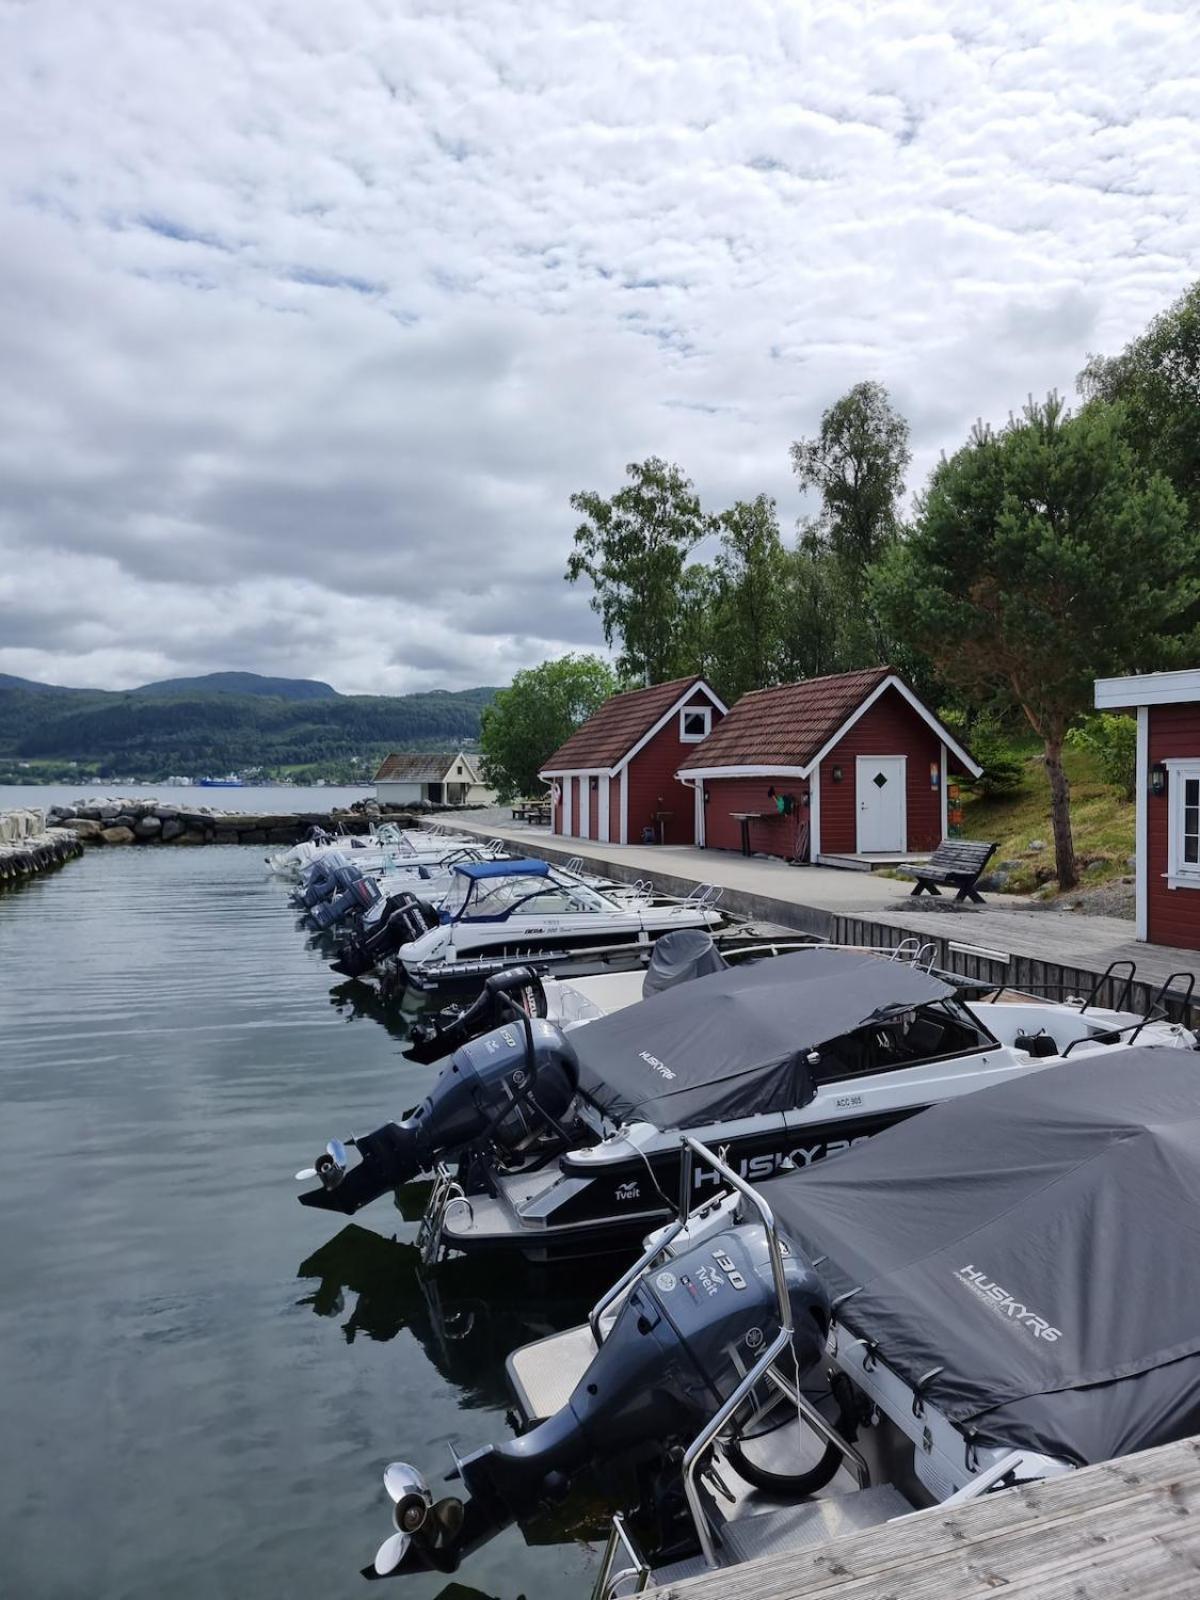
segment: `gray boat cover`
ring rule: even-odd
[[[1166,1046],[1134,1046],[1070,1059],[998,1086],[940,1104],[834,1159],[763,1185],[782,1233],[814,1260],[834,1298],[855,1291],[836,1312],[840,1324],[878,1345],[878,1358],[923,1392],[928,1401],[984,1444],[1033,1450],[1081,1464],[1101,1461],[1200,1432],[1200,1055]]]
[[[706,929],[676,929],[663,935],[655,942],[643,983],[643,998],[650,995],[709,974],[727,969],[728,965]]]
[[[645,1120],[661,1128],[685,1128],[805,1105],[812,1093],[807,1053],[870,1022],[880,1021],[955,993],[951,985],[906,964],[852,951],[816,946],[809,950],[747,963],[670,988],[570,1033],[580,1065],[580,1088],[592,1102],[617,1121]]]

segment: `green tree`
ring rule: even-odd
[[[543,788],[537,774],[546,760],[620,686],[609,664],[590,654],[568,655],[516,673],[511,687],[497,692],[494,701],[481,714],[480,742],[484,780],[506,798],[537,793]]]
[[[570,506],[583,517],[574,534],[574,549],[567,563],[566,579],[573,583],[586,576],[592,583],[591,607],[601,618],[607,643],[620,645],[619,671],[633,680],[654,683],[671,677],[685,642],[680,637],[684,625],[683,578],[687,557],[709,528],[693,486],[678,467],[655,457],[626,466],[629,482],[607,499],[592,490],[573,494]]]
[[[1126,435],[1141,458],[1164,474],[1188,505],[1192,527],[1200,530],[1200,285],[1198,281],[1116,357],[1090,356],[1078,384],[1087,401],[1122,404]]]
[[[790,451],[793,468],[802,489],[816,489],[823,505],[814,528],[844,565],[857,574],[877,559],[886,545],[896,537],[899,527],[898,504],[904,490],[904,473],[911,459],[908,424],[892,405],[887,389],[876,382],[859,382],[823,413],[817,436],[793,442]]]
[[[888,548],[872,575],[873,592],[886,626],[932,660],[945,682],[977,697],[1009,699],[1018,706],[1043,743],[1059,884],[1066,889],[1078,882],[1071,827],[1069,785],[1062,764],[1063,742],[1071,723],[1090,708],[1094,677],[1159,666],[1172,655],[1171,627],[1196,594],[1197,549],[1187,534],[1184,508],[1165,477],[1145,473],[1124,435],[1120,409],[1095,404],[1072,418],[1053,394],[1044,404],[1031,404],[999,434],[978,427],[965,447],[935,468],[910,537]]]
[[[784,656],[783,638],[784,606],[788,560],[778,527],[775,500],[762,493],[753,502],[738,501],[715,520],[722,541],[715,562],[713,606],[716,650],[713,669],[716,680],[731,703],[745,692],[778,682]]]

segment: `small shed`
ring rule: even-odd
[[[681,765],[678,776],[700,795],[697,844],[815,862],[852,858],[898,858],[935,849],[947,833],[947,785],[952,772],[978,776],[981,769],[938,717],[891,668],[886,666],[752,691],[739,700],[712,736]]]
[[[685,756],[710,734],[728,709],[715,692],[698,674],[613,696],[550,757],[539,775],[551,785],[553,833],[607,843],[639,843],[650,829],[657,843],[694,844],[697,818],[694,792],[676,779],[676,771]]]
[[[445,805],[484,806],[494,802],[497,794],[483,783],[475,757],[459,752],[390,753],[384,760],[375,775],[376,796],[381,804],[398,805],[422,803]]]
[[[1137,939],[1187,949],[1200,949],[1200,668],[1096,680],[1094,705],[1103,712],[1132,711],[1136,713],[1135,907]]]

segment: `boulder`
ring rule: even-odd
[[[175,837],[172,842],[177,845],[186,846],[204,845],[207,841],[204,833],[198,830],[189,830]]]
[[[161,833],[163,825],[160,819],[156,815],[147,813],[140,817],[135,824],[133,830],[137,838],[146,840],[158,837]]]
[[[218,827],[213,830],[211,837],[214,843],[221,844],[236,844],[240,842],[240,836],[237,830],[224,827]]]
[[[127,809],[108,821],[110,826],[121,827],[132,830],[138,820],[138,812]]]
[[[119,845],[132,844],[135,840],[135,835],[130,827],[119,825],[115,825],[101,829],[98,836],[99,840],[106,845]]]
[[[259,829],[253,829],[239,834],[239,843],[258,845],[267,843],[268,835],[267,830]]]
[[[1027,848],[1030,853],[1038,853],[1046,849],[1046,844],[1044,840],[1037,839],[1030,840]]]
[[[114,820],[121,814],[122,806],[115,802],[105,802],[88,811],[87,815],[95,820],[103,822],[109,822]]]
[[[75,818],[63,825],[83,841],[93,841],[99,838],[103,827],[100,822],[83,818]]]
[[[177,819],[179,815],[178,807],[166,804],[156,804],[153,809],[153,815],[163,822]]]
[[[161,835],[163,841],[168,842],[179,838],[186,831],[183,822],[175,817],[162,820]]]

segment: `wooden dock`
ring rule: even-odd
[[[1200,1439],[1193,1438],[1025,1487],[1014,1488],[947,1511],[936,1509],[801,1552],[766,1559],[646,1591],[644,1600],[801,1600],[1005,1600],[1111,1600],[1123,1595],[1142,1600],[1192,1600],[1200,1595]]]

